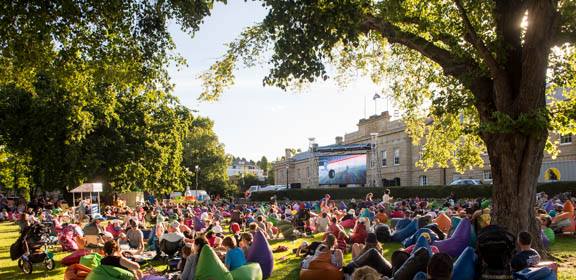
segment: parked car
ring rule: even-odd
[[[474,179],[457,179],[450,183],[449,185],[453,186],[458,185],[480,185],[482,184],[480,180]]]

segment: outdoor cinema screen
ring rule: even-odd
[[[367,157],[366,154],[356,154],[352,155],[324,156],[319,156],[319,185],[332,185],[355,184],[366,184],[366,161]]]

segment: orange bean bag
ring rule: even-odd
[[[81,264],[73,264],[66,269],[64,276],[64,280],[84,280],[88,274],[89,272],[90,274],[91,269]]]
[[[313,280],[317,279],[328,280],[341,280],[344,278],[344,274],[335,266],[331,264],[331,252],[323,252],[310,262],[308,269],[301,269],[299,279],[304,280]]]
[[[565,219],[569,219],[572,223],[570,225],[563,228],[562,229],[563,232],[575,232],[576,230],[576,223],[574,217],[574,206],[570,200],[567,200],[564,204],[563,208],[563,212],[555,217],[554,216],[553,223],[555,223],[561,221]]]
[[[444,213],[442,213],[438,215],[438,216],[434,221],[438,226],[439,229],[443,232],[447,234],[450,230],[452,226],[452,222],[450,218]]]

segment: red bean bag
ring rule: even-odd
[[[74,264],[69,266],[68,266],[65,272],[64,276],[64,280],[84,280],[88,274],[91,270],[90,268],[85,266],[81,264]]]
[[[61,260],[61,264],[65,266],[69,266],[74,264],[78,264],[80,260],[80,258],[91,253],[87,250],[83,249],[79,250],[78,250],[69,255],[65,257]]]

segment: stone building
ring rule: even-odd
[[[274,163],[273,168],[275,183],[279,185],[289,184],[293,187],[318,187],[319,183],[318,172],[318,161],[320,156],[362,153],[367,154],[365,186],[391,186],[446,185],[457,179],[476,179],[489,184],[492,179],[488,157],[484,155],[484,166],[470,170],[462,174],[456,172],[454,168],[432,168],[425,171],[415,166],[420,156],[421,146],[413,144],[406,132],[404,123],[400,119],[392,120],[388,112],[384,112],[379,115],[372,116],[367,119],[362,119],[358,122],[356,131],[335,138],[335,144],[320,147],[315,144],[311,144],[309,150],[292,155],[288,148],[283,159]],[[553,180],[570,181],[576,181],[576,146],[574,137],[570,135],[560,137],[553,135],[553,139],[559,140],[560,155],[555,159],[545,153],[540,174],[539,181],[544,182]]]

